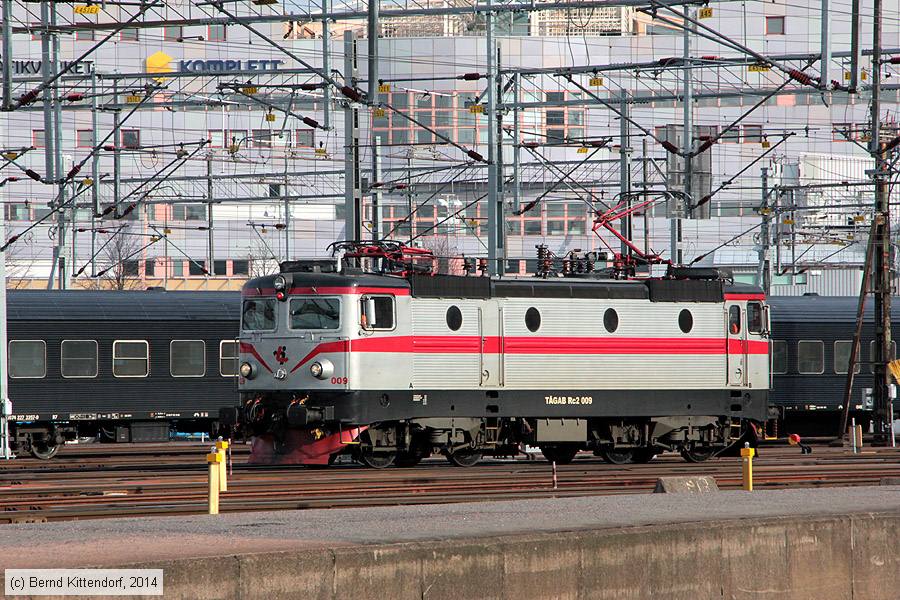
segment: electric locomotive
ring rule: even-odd
[[[348,452],[368,466],[411,465],[437,451],[459,466],[473,465],[483,454],[511,455],[525,444],[538,446],[549,460],[568,463],[579,450],[591,450],[611,463],[647,461],[663,450],[678,451],[689,461],[705,460],[753,434],[752,423],[767,420],[769,377],[769,312],[760,288],[731,282],[715,269],[672,268],[662,278],[614,279],[593,272],[567,277],[518,279],[426,274],[397,266],[397,256],[373,258],[381,273],[355,268],[364,252],[347,261],[283,263],[279,274],[253,279],[243,286],[239,376],[240,407],[224,410],[221,418],[255,437],[251,461],[287,464],[328,464],[337,453]],[[414,249],[398,249],[401,260]]]

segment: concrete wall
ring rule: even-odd
[[[362,546],[340,546],[324,549],[154,563],[140,566],[165,568],[165,598],[213,599],[218,598],[264,599],[301,598],[306,600],[362,598],[452,600],[505,598],[519,600],[559,598],[698,600],[714,599],[819,600],[890,600],[900,598],[900,512],[832,517],[800,517],[565,532],[477,539]]]

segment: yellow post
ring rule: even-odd
[[[219,491],[223,492],[227,491],[227,476],[226,451],[230,444],[226,441],[220,440],[216,442],[216,449],[221,458],[219,465],[219,474],[218,478],[219,484]]]
[[[743,489],[746,491],[753,491],[753,473],[752,464],[755,453],[754,449],[749,447],[749,443],[745,443],[744,448],[741,449],[742,465],[742,473]]]
[[[222,455],[217,451],[206,455],[208,466],[208,481],[209,485],[208,508],[208,514],[213,515],[219,514],[219,482],[220,464],[222,461]]]
[[[863,430],[862,425],[857,425],[855,429],[854,434],[856,438],[856,442],[857,448],[861,450],[863,446]]]

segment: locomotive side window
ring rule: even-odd
[[[340,300],[336,298],[311,298],[302,298],[292,299],[290,303],[290,328],[303,330],[338,329],[340,324]]]
[[[821,341],[798,341],[798,372],[801,374],[820,374],[824,372],[824,343]]]
[[[275,299],[259,299],[257,300],[245,300],[243,304],[242,317],[242,326],[245,331],[255,331],[274,330],[276,326],[276,315],[275,311],[276,303]]]
[[[834,353],[833,366],[835,374],[845,374],[848,372],[851,350],[854,343],[850,340],[834,341]],[[860,357],[858,354],[855,366],[854,373],[860,373]]]
[[[692,313],[687,309],[682,309],[679,314],[678,321],[679,327],[682,332],[687,334],[691,332],[694,324]]]
[[[63,340],[61,344],[61,375],[65,378],[92,378],[98,376],[98,343],[94,340]]]
[[[870,372],[874,372],[875,355],[875,342],[871,341],[869,345],[869,355],[870,359],[869,370]],[[894,360],[897,355],[897,346],[896,341],[891,341],[891,357],[887,360]]]
[[[764,328],[763,323],[763,310],[761,302],[748,302],[747,309],[747,324],[749,333],[758,334],[762,333]]]
[[[541,316],[539,311],[534,307],[530,307],[525,314],[525,323],[527,328],[532,332],[536,332],[540,328],[541,322]]]
[[[770,345],[771,355],[771,368],[772,374],[787,374],[788,347],[787,342],[782,340],[772,340]]]
[[[729,307],[728,318],[729,323],[728,326],[730,334],[736,335],[741,332],[741,312],[740,307],[736,305],[733,305]]]
[[[394,328],[394,296],[363,296],[360,300],[361,325],[366,329],[387,330]]]
[[[201,340],[173,340],[170,344],[170,372],[173,377],[203,377],[206,372],[205,347],[205,342]]]
[[[451,306],[447,311],[446,316],[446,320],[448,328],[453,331],[457,331],[462,327],[463,317],[461,311],[457,306]]]
[[[8,363],[9,377],[14,379],[25,378],[42,378],[46,376],[46,343],[41,340],[15,340],[8,343]]]
[[[618,329],[619,321],[618,315],[616,311],[612,308],[607,308],[604,314],[603,321],[604,327],[609,333],[613,333]]]
[[[221,376],[226,377],[235,377],[238,373],[239,342],[235,341],[221,341],[219,352],[219,371]]]
[[[116,377],[146,377],[149,372],[149,346],[148,342],[141,340],[129,340],[125,341],[113,341],[113,375]]]

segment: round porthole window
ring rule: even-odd
[[[461,328],[463,319],[460,309],[456,306],[452,306],[447,310],[446,317],[446,322],[449,329],[453,331],[457,331]]]
[[[614,333],[617,329],[619,324],[619,320],[617,312],[613,308],[608,308],[604,313],[603,319],[604,327],[610,333]]]
[[[525,316],[525,323],[527,328],[532,332],[536,332],[540,328],[541,322],[541,315],[537,308],[531,307],[526,311]]]
[[[692,330],[693,326],[693,317],[691,312],[687,309],[684,309],[679,312],[678,323],[680,328],[683,333],[688,333]]]

